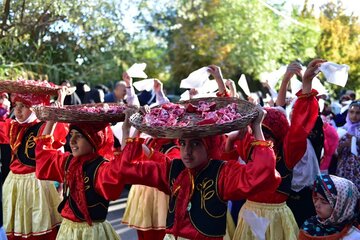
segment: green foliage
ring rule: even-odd
[[[225,78],[238,78],[242,72],[251,78],[256,79],[262,72],[276,69],[281,64],[287,64],[297,58],[309,58],[315,56],[315,46],[318,40],[319,33],[318,29],[309,26],[315,22],[314,18],[302,18],[303,23],[297,25],[289,24],[282,18],[257,1],[243,0],[226,0],[222,1],[214,0],[207,1],[178,1],[174,11],[174,6],[168,6],[169,11],[163,11],[167,14],[152,14],[152,21],[145,21],[145,26],[160,37],[163,36],[168,41],[168,52],[171,71],[172,81],[178,84],[180,80],[188,75],[191,71],[210,64],[216,64],[222,67]],[[164,23],[169,25],[164,28]],[[300,16],[294,16],[300,19]]]
[[[359,64],[360,60],[360,24],[357,17],[350,15],[346,15],[340,2],[334,3],[331,2],[323,6],[322,13],[320,19],[320,23],[322,31],[321,38],[316,50],[319,56],[330,61],[343,64],[343,63],[350,66],[349,78],[345,88],[355,90],[357,90],[357,97],[360,93],[360,68]],[[339,91],[341,87],[336,87],[332,86],[335,90]]]
[[[225,78],[237,79],[243,73],[255,82],[250,82],[250,87],[257,85],[256,81],[262,72],[273,70],[296,59],[306,62],[317,56],[336,62],[349,64],[351,68],[350,77],[347,87],[355,89],[359,86],[360,68],[358,64],[360,56],[359,47],[359,23],[355,17],[346,15],[339,4],[329,4],[324,7],[320,19],[314,17],[313,9],[309,8],[306,0],[302,10],[294,7],[290,17],[283,14],[283,4],[269,6],[262,1],[240,0],[206,0],[148,1],[138,0],[129,2],[108,0],[89,1],[85,0],[68,1],[56,0],[4,0],[0,26],[0,79],[14,79],[20,76],[28,78],[43,79],[47,78],[56,83],[66,79],[76,82],[82,80],[95,84],[100,83],[108,84],[120,79],[122,72],[135,62],[147,62],[147,75],[163,80],[166,88],[178,91],[179,81],[198,68],[211,64],[220,65]],[[128,19],[135,9],[137,14],[135,19]]]
[[[52,1],[48,0],[28,1],[8,1],[3,4],[8,6],[8,13],[4,9],[1,26],[2,32],[0,41],[2,74],[1,78],[12,79],[21,76],[28,78],[48,78],[55,83],[65,79],[76,81],[84,80],[93,83],[103,83],[118,80],[126,61],[130,59],[129,35],[125,34],[120,11],[120,7],[106,0],[96,1]]]

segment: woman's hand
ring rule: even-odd
[[[157,79],[154,79],[154,91],[158,93],[158,92],[162,92],[163,90],[163,85],[161,81]]]
[[[302,79],[302,75],[301,70],[302,72],[302,68],[301,64],[295,61],[289,64],[283,77],[276,101],[276,105],[279,106],[283,106],[288,105],[286,102],[286,94],[289,82],[294,75],[296,75],[300,77],[300,79]]]
[[[149,112],[150,114],[150,106],[149,105],[145,105],[141,107],[140,106],[140,110],[139,108],[141,114],[144,115],[148,114]]]
[[[195,88],[193,88],[189,90],[189,95],[190,99],[191,99],[199,93]]]
[[[221,68],[219,66],[213,65],[209,65],[208,67],[208,71],[214,78],[216,80],[220,79],[223,80],[222,71],[221,73]]]
[[[59,107],[63,107],[64,101],[67,94],[67,87],[63,86],[58,90],[58,97],[56,102],[55,103],[56,106]]]
[[[226,91],[226,89],[220,67],[219,67],[215,65],[209,65],[208,67],[208,71],[215,79],[218,85],[218,91],[221,93],[225,93]]]
[[[301,64],[295,61],[291,63],[290,63],[287,68],[283,78],[283,81],[289,82],[291,78],[295,75],[296,75],[302,79],[302,75],[301,70],[302,72],[302,68]]]
[[[125,82],[126,83],[126,87],[132,87],[133,81],[133,79],[129,76],[127,72],[123,72],[122,77],[122,78]]]
[[[128,108],[124,110],[125,115],[125,119],[122,126],[122,133],[121,146],[121,150],[123,150],[126,145],[126,139],[129,138],[130,134],[130,130],[131,126],[130,120],[129,120],[132,115],[136,112],[136,109],[134,108]]]
[[[226,79],[225,82],[226,87],[230,90],[230,97],[238,97],[237,92],[236,94],[236,89],[235,82],[231,79]]]
[[[128,131],[130,129],[131,125],[130,120],[129,120],[132,115],[137,112],[137,108],[130,107],[130,108],[125,109],[124,111],[125,115],[125,119],[122,126],[122,130],[124,131]]]
[[[230,152],[233,148],[234,150],[234,144],[236,140],[241,139],[243,138],[248,131],[248,127],[246,127],[232,132],[227,135],[227,140],[225,146],[225,152]]]
[[[310,93],[311,91],[312,85],[312,81],[314,77],[318,74],[318,69],[322,63],[326,62],[326,60],[320,59],[314,59],[309,63],[307,68],[302,79],[303,81],[303,87],[302,92],[303,94]]]

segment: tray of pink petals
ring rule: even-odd
[[[4,80],[0,81],[0,92],[15,93],[35,93],[39,94],[56,95],[58,94],[58,90],[61,89],[61,86],[56,85],[53,83],[43,80],[45,81],[39,80],[31,80],[20,79],[16,80]]]
[[[151,109],[150,112],[144,115],[137,113],[131,116],[130,121],[134,127],[143,132],[153,136],[168,138],[189,137],[197,136],[201,137],[211,135],[225,133],[245,127],[258,115],[255,105],[243,100],[236,98],[202,98],[176,103],[168,103]]]
[[[197,125],[220,124],[233,121],[237,119],[241,118],[241,114],[237,110],[237,103],[230,103],[226,106],[218,109],[216,109],[216,102],[199,101],[196,105],[189,103],[185,105],[180,104],[168,103],[163,105],[159,108],[155,108],[151,109],[150,113],[146,114],[142,122],[149,126],[180,126],[180,127]]]
[[[125,117],[124,110],[128,108],[127,104],[107,103],[96,103],[94,104],[87,104],[66,106],[62,107],[52,106],[35,106],[34,110],[37,116],[41,120],[46,121],[69,122],[77,122],[81,121],[90,122],[94,121],[113,122],[117,122],[124,121]]]

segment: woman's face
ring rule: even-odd
[[[350,121],[353,123],[356,123],[360,121],[360,106],[358,105],[353,105],[349,108],[348,112]]]
[[[70,141],[70,145],[72,153],[74,157],[77,157],[89,154],[93,152],[94,150],[93,146],[91,144],[83,134],[82,134],[78,131],[74,129],[73,128],[70,132],[70,137],[71,135]]]
[[[198,167],[204,164],[208,161],[208,156],[206,148],[204,144],[200,138],[191,138],[187,139],[179,139],[181,157],[182,161],[186,167],[191,169],[194,168]]]
[[[313,202],[317,215],[320,219],[326,219],[330,217],[333,211],[333,209],[328,201],[320,194],[316,192],[315,192],[312,197],[313,198]]]
[[[32,112],[29,107],[28,107],[24,104],[21,102],[15,102],[14,110],[14,114],[16,118],[17,118],[19,122],[23,122],[28,119]]]

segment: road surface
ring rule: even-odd
[[[107,221],[109,221],[115,230],[119,235],[121,238],[121,240],[137,240],[137,235],[135,230],[131,228],[127,227],[127,225],[121,224],[121,221],[125,210],[128,193],[128,189],[125,188],[122,193],[120,198],[118,200],[110,202],[109,210],[107,218]]]

